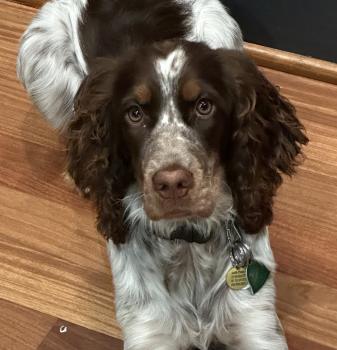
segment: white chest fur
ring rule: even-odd
[[[252,311],[259,307],[263,313],[273,312],[274,298],[273,282],[271,278],[262,290],[256,296],[251,296],[248,290],[238,291],[231,290],[227,287],[225,277],[230,265],[226,240],[224,232],[218,232],[212,240],[205,244],[190,243],[182,242],[176,243],[162,239],[144,240],[140,231],[129,243],[119,247],[114,246],[112,242],[108,243],[109,254],[115,283],[117,315],[129,344],[127,348],[133,349],[131,345],[136,334],[142,339],[145,343],[152,338],[150,334],[160,334],[161,343],[166,339],[168,346],[161,349],[179,349],[193,345],[205,350],[210,342],[216,338],[230,345],[233,332],[233,327],[239,315]],[[269,244],[267,230],[256,236],[244,236],[245,240],[251,247],[255,258],[264,263],[272,272],[275,268],[273,256]],[[134,349],[144,349],[141,347],[134,347]]]

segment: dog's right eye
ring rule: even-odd
[[[144,113],[141,107],[139,106],[132,106],[127,112],[127,118],[128,122],[134,125],[138,125],[139,124],[143,121],[144,115]]]
[[[212,101],[206,98],[201,98],[197,101],[196,108],[197,116],[203,119],[209,118],[213,113],[214,111],[214,105]]]

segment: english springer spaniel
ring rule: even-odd
[[[242,50],[242,36],[238,26],[218,0],[54,0],[44,5],[23,36],[18,59],[18,73],[31,97],[50,122],[67,136],[68,172],[81,192],[96,204],[98,229],[108,240],[108,247],[115,287],[117,317],[122,327],[126,350],[185,350],[189,349],[286,350],[287,346],[275,309],[275,294],[273,278],[275,263],[269,243],[267,227],[272,221],[273,198],[282,181],[281,174],[293,175],[301,148],[308,140],[292,106],[264,76]]]

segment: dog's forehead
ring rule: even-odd
[[[183,48],[178,46],[171,51],[167,53],[166,57],[157,57],[155,64],[155,69],[158,76],[163,94],[167,95],[171,94],[176,87],[180,77],[187,60],[186,52]]]
[[[186,54],[183,48],[179,46],[172,47],[166,52],[155,59],[154,66],[160,87],[161,98],[162,102],[162,108],[157,125],[158,127],[170,124],[182,124],[179,111],[176,105],[176,94],[178,90],[178,84],[181,77],[182,71],[186,63]]]

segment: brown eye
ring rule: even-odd
[[[144,117],[144,115],[143,111],[140,106],[133,106],[128,110],[127,115],[128,121],[133,124],[137,124],[141,123]]]
[[[214,105],[213,105],[212,101],[209,100],[205,98],[200,98],[202,99],[199,99],[196,105],[196,111],[199,117],[200,116],[202,118],[206,118],[210,116],[212,113],[214,109]]]

